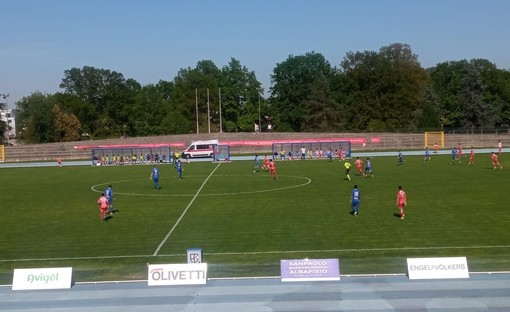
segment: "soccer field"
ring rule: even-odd
[[[342,274],[405,273],[407,257],[467,256],[470,271],[495,271],[510,270],[510,216],[508,212],[510,172],[506,154],[499,158],[505,170],[492,170],[489,154],[479,154],[475,165],[468,165],[465,158],[461,164],[451,165],[449,155],[434,156],[426,163],[421,156],[408,156],[403,166],[399,166],[396,157],[371,157],[375,178],[365,178],[351,169],[352,182],[345,179],[342,162],[322,160],[277,161],[279,181],[271,181],[267,172],[253,172],[254,163],[250,161],[236,161],[228,163],[193,162],[184,166],[183,180],[179,180],[173,165],[159,165],[161,191],[155,191],[149,178],[152,166],[71,167],[17,168],[0,169],[1,200],[0,217],[0,284],[11,284],[13,268],[73,266],[75,281],[146,279],[146,263],[184,263],[187,248],[202,248],[209,267],[209,277],[279,276],[279,260],[302,258],[340,258]],[[114,207],[119,210],[109,222],[100,222],[97,198],[110,183],[114,186]],[[402,185],[407,193],[406,220],[395,218],[397,185]],[[350,193],[355,183],[361,191],[360,216],[350,216]]]

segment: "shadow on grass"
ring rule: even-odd
[[[112,219],[113,219],[113,216],[111,215],[107,215],[103,220],[103,222],[107,222]]]

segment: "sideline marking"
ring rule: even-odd
[[[174,225],[161,242],[153,254],[153,256],[157,256],[157,255],[159,251],[168,239],[183,218],[186,213],[189,209],[207,182],[218,168],[221,164],[222,163],[218,163],[218,164],[214,169],[204,181],[201,186],[196,193],[178,219]]]
[[[243,195],[269,192],[278,191],[295,188],[302,187],[308,185],[313,181],[309,177],[297,176],[280,175],[279,177],[286,177],[291,178],[302,179],[306,181],[303,183],[289,186],[263,190],[247,191],[228,193],[221,193],[199,194],[198,196],[204,197],[209,196],[224,196]],[[115,195],[138,196],[161,197],[192,197],[197,195],[195,194],[160,194],[162,193],[154,194],[149,194],[133,193],[115,192]],[[103,191],[97,189],[97,187],[105,185],[127,182],[136,181],[140,179],[132,179],[130,180],[124,180],[102,183],[91,186],[91,190],[98,193],[102,193]],[[223,177],[236,176],[247,177],[251,177],[251,175],[217,175]],[[266,178],[268,177],[262,176],[257,176],[257,178]],[[192,176],[195,177],[200,177],[198,176]]]
[[[459,249],[487,249],[510,248],[510,245],[503,245],[499,246],[467,246],[463,247],[459,246],[441,247],[407,247],[385,248],[372,248],[350,249],[313,250],[283,251],[266,251],[244,252],[234,252],[204,253],[204,255],[211,256],[234,255],[244,255],[267,254],[281,254],[304,253],[316,253],[339,252],[358,252],[375,251],[373,252],[384,251],[415,250],[436,250]],[[128,258],[166,257],[182,257],[185,253],[179,253],[180,254],[132,255],[106,256],[75,257],[47,258],[17,259],[0,259],[0,262],[17,262],[40,261],[58,261],[81,260],[113,259]]]

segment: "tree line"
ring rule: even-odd
[[[486,59],[447,61],[430,68],[423,68],[408,44],[394,43],[374,51],[348,52],[336,67],[331,65],[321,53],[311,52],[296,56],[292,55],[275,66],[271,75],[271,85],[267,98],[254,72],[233,58],[222,69],[209,60],[199,61],[195,67],[181,68],[172,81],[161,80],[154,84],[142,85],[133,79],[127,79],[119,72],[88,66],[66,70],[60,86],[63,91],[52,94],[33,93],[16,102],[18,139],[27,143],[61,142],[79,140],[84,137],[99,138],[211,132],[245,132],[254,130],[254,124],[262,123],[262,130],[270,123],[275,131],[337,132],[341,131],[366,132],[408,132],[437,129],[443,127],[508,127],[510,123],[510,71],[500,68]]]

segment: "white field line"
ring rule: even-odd
[[[367,252],[375,252],[424,250],[450,250],[473,249],[497,249],[510,248],[510,245],[502,246],[455,246],[433,247],[409,247],[387,248],[371,248],[349,249],[314,250],[275,251],[238,252],[210,253],[204,253],[204,256],[212,256],[235,255],[240,256],[247,255],[270,254],[292,254],[315,253]],[[11,259],[0,259],[0,262],[18,262],[41,261],[58,261],[81,260],[113,259],[128,258],[139,258],[162,257],[181,257],[185,255],[183,252],[179,254],[133,255],[106,256],[80,257],[43,258]]]
[[[219,167],[222,163],[218,163],[218,164],[214,169],[204,181],[201,186],[198,190],[178,219],[162,241],[161,242],[156,249],[153,254],[153,256],[157,256],[160,250],[165,243],[179,224],[193,203],[200,193],[203,188],[214,173]]]
[[[308,177],[279,175],[279,178],[293,178],[306,180],[303,183],[289,186],[269,189],[253,191],[234,192],[226,193],[221,193],[199,194],[198,196],[203,197],[208,196],[232,196],[253,194],[271,192],[284,190],[306,186],[313,181]],[[137,196],[160,197],[190,197],[197,196],[196,194],[163,194],[159,193],[157,194],[153,193],[149,194],[137,193],[131,193],[115,192],[115,195]],[[115,184],[140,180],[141,179],[133,179],[131,180],[124,180],[109,182],[98,184],[91,186],[91,190],[97,193],[101,193],[104,191],[97,188],[111,184]],[[229,177],[234,176],[251,177],[248,175],[216,175],[216,177]],[[205,175],[203,176],[195,175],[197,176],[186,176],[187,179],[191,177],[195,178],[198,177],[206,177]],[[267,178],[265,177],[259,176],[259,178]]]

